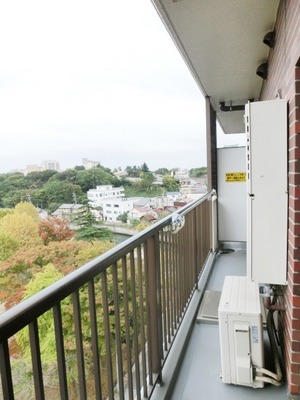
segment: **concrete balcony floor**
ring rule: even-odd
[[[251,400],[255,399],[264,400],[270,399],[275,400],[282,400],[287,398],[287,385],[284,383],[279,387],[267,384],[263,389],[257,389],[227,384],[223,383],[220,377],[221,366],[220,357],[219,330],[217,322],[213,323],[209,322],[195,321],[190,340],[181,365],[179,374],[171,396],[171,400],[196,400],[200,399],[207,400]],[[241,276],[246,275],[246,252],[244,244],[227,244],[235,252],[219,255],[215,263],[208,282],[207,290],[216,291],[221,291],[223,286],[224,277],[227,275],[236,275]],[[265,355],[267,368],[269,356],[268,346],[266,343]]]

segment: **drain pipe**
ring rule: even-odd
[[[225,101],[219,103],[220,109],[221,111],[225,112],[240,111],[244,111],[245,107],[245,103],[244,105],[232,105],[232,103],[231,101],[229,106],[227,106],[225,105]],[[253,99],[249,99],[248,102],[252,102],[255,100]]]
[[[286,309],[285,305],[281,304],[272,304],[271,302],[271,298],[269,297],[264,297],[263,301],[266,309],[272,312],[277,311],[286,311]]]
[[[282,304],[277,304],[276,296],[274,292],[277,290],[273,288],[269,285],[265,285],[260,288],[260,293],[264,296],[263,300],[265,308],[268,310],[267,321],[267,331],[269,338],[271,350],[274,358],[275,373],[274,373],[263,368],[257,368],[256,371],[266,376],[256,376],[256,379],[262,381],[278,386],[281,384],[282,378],[282,374],[279,357],[279,353],[276,342],[275,333],[275,328],[274,319],[273,315],[275,311],[285,311],[286,307]],[[271,295],[273,299],[271,303]]]

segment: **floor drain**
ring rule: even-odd
[[[234,249],[225,248],[225,249],[220,250],[219,253],[220,254],[229,254],[234,252]]]

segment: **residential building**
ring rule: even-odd
[[[175,191],[173,192],[167,192],[166,195],[168,199],[169,203],[168,205],[172,206],[174,202],[175,201],[179,200],[181,198],[181,194],[180,191]]]
[[[189,177],[189,171],[186,169],[181,169],[174,172],[174,178],[179,180],[184,179],[190,178]]]
[[[132,210],[133,206],[133,200],[125,198],[126,197],[118,197],[120,198],[114,197],[116,198],[110,198],[102,199],[102,207],[103,219],[104,221],[113,222],[117,222],[118,218],[121,214],[128,213]]]
[[[90,202],[93,203],[93,206],[101,206],[104,199],[111,198],[119,198],[124,197],[124,188],[122,187],[114,187],[111,185],[99,185],[94,189],[90,189],[87,193],[87,197]]]
[[[136,202],[135,200],[134,205],[136,207],[142,207],[146,209],[150,209],[151,207],[151,200],[150,198],[146,198],[142,197],[143,198],[139,198]]]
[[[129,212],[128,216],[129,220],[139,220],[145,215],[149,212],[150,209],[145,207],[139,206],[134,205],[132,209]]]
[[[82,204],[63,204],[57,208],[52,214],[54,216],[64,217],[69,218],[78,212],[83,206]]]

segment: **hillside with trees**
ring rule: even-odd
[[[97,231],[98,238],[89,233],[88,240],[81,239],[85,228],[81,227],[81,236],[77,239],[75,234],[64,220],[56,217],[51,217],[45,220],[40,220],[36,209],[31,203],[21,202],[12,210],[3,208],[0,217],[0,303],[8,308],[22,300],[28,284],[38,272],[43,271],[46,266],[51,265],[58,270],[59,274],[64,275],[81,266],[92,259],[102,254],[114,246],[114,243],[109,240],[110,236],[101,235],[101,241],[98,240],[101,227]]]

